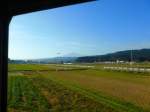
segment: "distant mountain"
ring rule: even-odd
[[[9,59],[9,63],[23,64],[30,63],[44,63],[42,64],[47,63],[45,64],[50,63],[76,63],[74,62],[83,63],[88,63],[97,62],[114,61],[118,61],[116,60],[123,61],[131,61],[131,57],[133,61],[139,62],[150,61],[150,49],[140,49],[138,50],[131,50],[133,51],[129,50],[121,51],[113,53],[111,53],[103,55],[88,56],[78,57],[80,55],[76,54],[73,54],[73,53],[66,55],[62,56],[62,57],[46,58],[40,59],[24,60],[13,60]]]
[[[40,59],[28,60],[29,63],[71,63],[76,62],[74,61],[78,58],[76,57],[56,57],[52,58],[46,58]]]
[[[62,56],[63,57],[81,57],[81,55],[77,53],[69,53]]]
[[[36,59],[28,60],[29,63],[71,63],[75,62],[77,58],[81,56],[82,55],[80,55],[76,53],[70,53],[62,56],[50,58],[48,58]]]
[[[72,63],[76,61],[77,57],[57,57],[53,58],[49,58],[37,59],[21,60],[10,60],[7,62],[14,64],[35,64],[40,63],[41,64],[56,63]]]
[[[150,49],[141,49],[139,50],[134,50],[130,51],[132,50],[121,51],[113,53],[106,54],[104,55],[88,56],[81,57],[77,58],[76,62],[99,62],[110,61],[114,61],[118,60],[123,61],[131,61],[129,60],[133,59],[133,61],[141,62],[146,61],[150,61]]]

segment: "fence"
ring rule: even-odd
[[[150,74],[150,68],[142,68],[128,67],[104,67],[104,69],[109,70],[123,71],[126,71],[129,72],[127,71],[132,72],[149,72]]]

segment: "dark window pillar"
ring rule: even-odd
[[[7,110],[7,86],[8,70],[8,37],[9,23],[11,19],[11,17],[1,15],[0,18],[0,112],[6,112]]]

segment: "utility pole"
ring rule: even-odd
[[[133,63],[133,50],[131,48],[130,55],[130,65],[134,64]]]

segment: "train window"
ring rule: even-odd
[[[9,75],[8,80],[9,80],[8,89],[8,112],[76,112],[131,112],[129,111],[138,112],[143,112],[150,111],[150,37],[150,6],[150,2],[147,0],[98,0],[100,1],[55,9],[27,14],[14,17],[10,25],[9,52],[9,67],[8,71]]]

